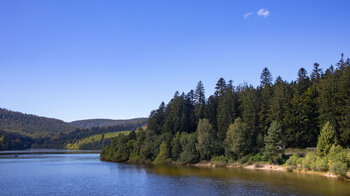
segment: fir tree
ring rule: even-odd
[[[327,122],[323,127],[318,138],[317,149],[317,155],[321,157],[327,155],[333,144],[337,144],[337,140],[335,131],[333,127],[330,122]]]

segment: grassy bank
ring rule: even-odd
[[[110,141],[111,138],[116,137],[121,134],[127,135],[131,131],[118,131],[116,132],[111,132],[102,134],[98,134],[87,137],[76,141],[71,143],[66,144],[65,149],[72,150],[91,149],[102,149],[103,147],[104,146],[109,145]]]

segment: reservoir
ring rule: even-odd
[[[0,155],[0,196],[15,195],[151,195],[248,195],[350,195],[350,183],[340,180],[326,178],[326,177],[292,173],[249,170],[238,168],[203,168],[166,166],[138,165],[121,163],[103,162],[99,160],[99,154],[30,154]]]

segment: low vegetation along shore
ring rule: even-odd
[[[266,68],[262,70],[260,86],[256,87],[246,84],[234,86],[232,81],[226,82],[223,78],[219,79],[216,85],[214,94],[206,100],[203,83],[198,82],[196,89],[185,94],[176,92],[168,104],[161,103],[158,109],[152,111],[148,119],[147,127],[131,132],[127,135],[121,134],[111,140],[111,144],[104,148],[101,153],[101,160],[135,163],[174,164],[201,166],[240,166],[249,169],[258,169],[310,173],[349,178],[350,156],[349,152],[350,142],[350,60],[342,57],[338,63],[323,71],[316,62],[310,75],[302,67],[298,72],[298,78],[290,83],[278,76],[273,84],[271,72]],[[296,152],[289,149],[302,149]]]

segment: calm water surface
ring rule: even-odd
[[[2,155],[0,159],[0,196],[13,195],[271,195],[350,195],[350,183],[318,176],[278,172],[257,171],[253,171],[242,169],[215,168],[211,169],[186,167],[166,167],[124,164],[104,162],[99,161],[99,154],[28,154],[15,157],[12,155]]]

